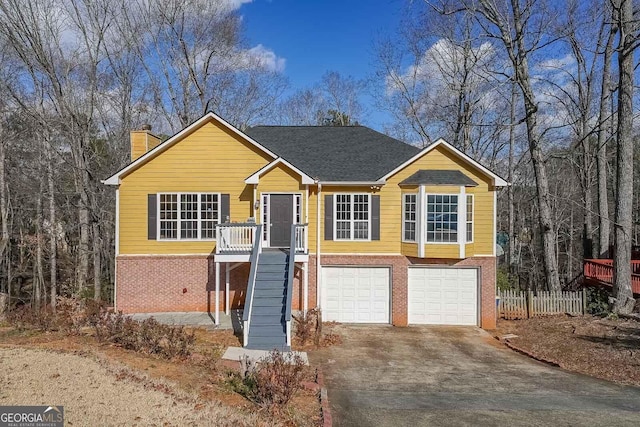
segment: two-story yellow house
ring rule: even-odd
[[[104,182],[116,187],[116,266],[115,307],[124,312],[211,311],[219,322],[219,311],[243,308],[245,345],[256,348],[286,347],[290,344],[291,311],[320,307],[324,321],[359,323],[478,325],[489,330],[495,327],[496,261],[496,190],[507,182],[442,139],[421,150],[362,126],[342,127],[302,127],[258,126],[242,132],[211,112],[162,143],[149,129],[131,132],[132,163]]]

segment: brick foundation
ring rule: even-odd
[[[480,301],[480,326],[485,329],[496,329],[496,305],[495,301],[496,291],[496,257],[473,257],[462,260],[452,259],[425,259],[400,256],[382,256],[354,255],[344,256],[326,255],[321,258],[322,266],[384,266],[390,268],[392,285],[391,294],[391,317],[393,326],[408,326],[408,309],[407,305],[408,291],[408,267],[412,265],[439,265],[473,267],[479,267],[480,289],[479,293]],[[309,263],[310,270],[309,279],[309,307],[316,306],[315,256],[310,256]]]
[[[215,300],[215,264],[213,257],[197,256],[121,256],[116,259],[117,271],[116,309],[126,313],[141,312],[198,311],[213,311]],[[494,329],[496,325],[495,293],[496,259],[492,257],[469,258],[462,260],[408,258],[403,256],[328,255],[321,258],[322,266],[385,266],[390,268],[392,285],[391,294],[391,310],[392,324],[396,326],[407,326],[407,305],[408,279],[407,268],[412,265],[440,265],[474,267],[479,268],[480,288],[480,326],[485,329]],[[249,263],[244,263],[230,272],[230,298],[231,308],[243,308],[249,272]],[[317,307],[316,268],[315,256],[309,256],[308,308]],[[301,310],[303,306],[303,270],[296,267],[293,294],[293,310]],[[219,310],[225,310],[225,268],[223,262],[221,272]]]
[[[215,264],[213,257],[199,256],[121,256],[116,259],[117,276],[116,295],[116,309],[128,313],[154,312],[215,311]],[[230,271],[230,308],[241,308],[244,303],[250,264],[246,263]],[[225,310],[225,277],[224,264],[222,264],[221,272],[219,310]]]

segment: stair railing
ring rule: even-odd
[[[303,232],[305,225],[303,224],[292,224],[291,229],[291,233],[289,249],[289,260],[287,280],[287,289],[285,305],[286,309],[285,311],[286,333],[286,345],[290,347],[291,345],[291,330],[293,285],[295,270],[295,257],[297,246],[296,244],[299,237],[302,233],[298,234],[298,229]]]
[[[250,274],[248,282],[243,313],[243,346],[247,347],[248,341],[250,324],[253,301],[253,296],[256,280],[259,256],[262,250],[262,229],[263,225],[260,224],[256,226],[255,238],[253,244],[250,259]]]

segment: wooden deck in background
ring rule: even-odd
[[[612,286],[613,280],[613,260],[609,259],[584,259],[584,276],[585,284]],[[632,278],[632,289],[634,294],[640,295],[640,260],[632,260]]]

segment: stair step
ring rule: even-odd
[[[257,279],[256,282],[255,286],[255,290],[260,289],[285,289],[285,281],[284,279],[280,280],[263,280]]]
[[[286,253],[263,253],[258,257],[258,264],[286,264],[288,256]]]
[[[285,303],[285,296],[260,296],[254,295],[253,302],[253,308],[264,307],[282,307]]]
[[[286,335],[286,331],[285,326],[281,324],[273,325],[269,325],[255,324],[252,322],[249,328],[249,337],[280,337]]]
[[[282,271],[280,272],[261,272],[256,275],[256,281],[282,281],[286,279],[287,277],[287,273],[286,271]]]
[[[284,272],[288,269],[286,264],[260,264],[259,262],[258,266],[257,271],[258,274],[270,272]]]
[[[281,303],[281,306],[253,306],[251,316],[260,316],[264,315],[271,316],[276,316],[276,315],[281,317],[285,312],[284,308]]]
[[[276,348],[280,348],[286,344],[286,336],[282,335],[281,337],[251,337],[250,335],[248,342],[249,346],[253,346],[257,345],[266,346],[270,349]]]
[[[253,294],[254,298],[265,297],[282,297],[286,296],[286,288],[282,286],[279,287],[259,288],[256,287]]]
[[[251,318],[251,325],[254,325],[281,324],[283,321],[283,313],[273,314],[257,314],[256,315],[254,311]]]

